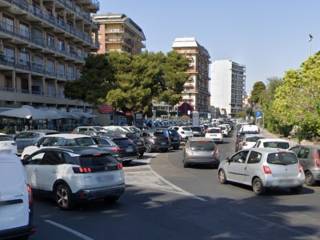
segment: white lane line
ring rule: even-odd
[[[59,228],[68,232],[74,235],[83,240],[94,240],[94,239],[87,236],[77,231],[63,225],[53,221],[49,220],[45,220],[45,222]]]
[[[169,185],[170,186],[176,191],[175,193],[183,195],[188,196],[201,201],[206,202],[207,200],[189,192],[175,185],[163,177],[153,170],[151,166],[148,166],[151,172],[162,181]]]

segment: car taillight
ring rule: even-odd
[[[263,166],[263,172],[267,175],[268,175],[272,174],[271,168],[268,166]]]
[[[300,173],[303,173],[304,171],[304,170],[301,164],[299,162],[298,168]]]
[[[92,172],[92,168],[88,167],[74,167],[73,169],[74,173],[91,173]]]
[[[27,185],[28,197],[29,201],[29,205],[31,206],[33,201],[32,194],[32,190],[30,186],[31,185]]]
[[[121,149],[118,147],[113,147],[112,146],[111,151],[115,153],[119,153]]]
[[[117,169],[119,170],[123,169],[123,164],[121,163],[117,163]]]

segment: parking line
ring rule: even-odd
[[[153,170],[151,166],[148,166],[148,167],[152,173],[162,181],[169,185],[170,186],[178,192],[176,192],[174,193],[180,194],[191,197],[198,200],[205,202],[207,201],[207,200],[203,198],[189,192],[175,185],[163,177]]]
[[[63,225],[53,221],[49,220],[45,220],[45,222],[54,226],[61,229],[66,231],[78,237],[83,240],[94,240],[94,239],[87,236],[77,231]]]

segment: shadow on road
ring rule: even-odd
[[[193,239],[219,239],[223,240],[236,239],[257,239],[261,240],[280,239],[292,240],[311,239],[320,230],[315,225],[311,225],[301,219],[297,219],[293,217],[302,213],[307,217],[308,213],[315,210],[308,206],[281,205],[274,196],[252,197],[240,200],[235,200],[227,198],[205,198],[205,202],[189,197],[165,193],[145,191],[130,187],[117,204],[109,205],[101,201],[92,202],[82,205],[73,211],[63,212],[52,206],[50,202],[35,203],[35,214],[39,216],[43,215],[52,220],[86,233],[90,237],[94,239],[128,239],[132,240],[155,239]],[[57,239],[47,236],[47,240]],[[288,218],[295,219],[294,224]],[[38,204],[43,205],[39,209]]]

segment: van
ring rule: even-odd
[[[0,221],[0,239],[27,239],[32,232],[32,225],[31,221],[32,215],[32,203],[31,188],[27,185],[25,171],[20,159],[16,155],[9,152],[1,152],[0,154],[0,210],[1,214]]]

